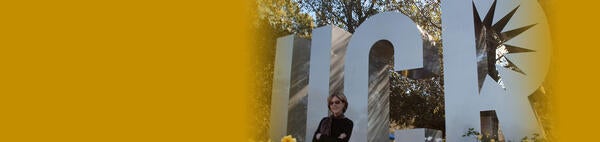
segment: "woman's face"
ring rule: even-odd
[[[337,97],[335,96],[333,97],[332,98],[329,103],[330,107],[330,111],[332,111],[333,112],[335,116],[337,116],[343,113],[343,109],[345,104]]]

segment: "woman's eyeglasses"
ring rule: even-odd
[[[338,101],[329,102],[329,106],[330,105],[337,104],[335,105],[342,103],[342,102],[338,100]]]

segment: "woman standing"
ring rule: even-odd
[[[322,119],[319,124],[318,128],[315,133],[313,137],[313,142],[348,142],[350,138],[352,131],[353,127],[353,123],[351,120],[344,116],[348,106],[348,102],[346,96],[341,93],[334,93],[328,97],[327,102],[328,102],[329,116]]]

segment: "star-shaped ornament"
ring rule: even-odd
[[[506,42],[531,28],[537,24],[533,24],[503,32],[502,31],[515,13],[519,7],[519,5],[501,19],[492,25],[496,4],[496,0],[493,3],[482,22],[474,2],[473,3],[473,11],[475,31],[476,41],[476,52],[478,68],[479,91],[480,92],[487,74],[503,88],[506,89],[501,77],[498,72],[497,66],[503,67],[525,75],[525,73],[510,60],[505,56],[512,53],[535,52],[532,50],[512,45],[506,44]]]

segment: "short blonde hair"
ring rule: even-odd
[[[348,105],[347,97],[341,92],[335,92],[327,98],[327,104],[329,112],[331,109],[329,104],[333,98],[333,97],[337,97],[338,99],[344,103],[343,112],[344,113],[345,113],[347,109],[349,104]]]

